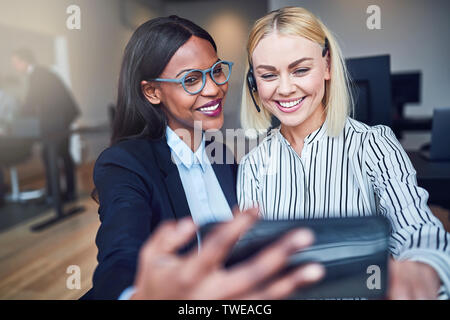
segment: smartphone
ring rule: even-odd
[[[284,274],[297,267],[308,263],[315,262],[321,263],[326,268],[326,275],[321,281],[310,286],[298,290],[288,298],[293,299],[383,299],[387,291],[390,224],[388,220],[381,216],[371,216],[369,217],[341,218],[331,218],[304,220],[279,220],[275,221],[265,220],[257,221],[239,240],[232,249],[226,260],[225,267],[229,268],[252,257],[269,245],[292,230],[300,228],[308,228],[315,234],[315,241],[312,246],[294,253],[283,270],[277,276]],[[216,227],[219,223],[212,223],[201,227],[199,235],[199,244],[205,238],[210,231]]]

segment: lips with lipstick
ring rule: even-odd
[[[305,101],[306,96],[303,97],[294,99],[284,100],[279,100],[275,101],[278,108],[283,112],[289,113],[297,110],[302,106],[304,99]]]
[[[195,110],[198,111],[207,116],[212,117],[219,116],[222,111],[222,99],[218,99],[211,101],[208,103],[203,105]]]

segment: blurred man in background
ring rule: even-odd
[[[9,126],[13,120],[15,115],[18,110],[18,102],[16,98],[11,92],[10,88],[11,78],[2,77],[0,80],[0,134],[5,134],[7,131]]]
[[[10,90],[11,79],[4,77],[0,77],[0,137],[6,135],[13,120],[15,115],[18,111],[18,103],[16,98],[11,94]],[[4,198],[6,191],[6,187],[4,183],[3,169],[0,164],[0,206],[4,205]]]
[[[50,202],[54,193],[50,186],[50,173],[48,151],[49,153],[49,142],[56,143],[57,158],[62,160],[64,165],[66,188],[66,192],[62,194],[64,201],[73,201],[76,197],[75,170],[75,165],[70,153],[70,127],[72,122],[77,118],[80,113],[79,109],[71,94],[60,78],[56,74],[45,68],[37,65],[33,54],[29,49],[23,48],[15,51],[12,55],[11,62],[15,70],[21,74],[27,77],[27,86],[24,103],[21,109],[21,114],[25,116],[38,117],[40,124],[41,137],[43,140],[43,157],[46,170],[47,192],[47,198]]]

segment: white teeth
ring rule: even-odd
[[[286,108],[290,108],[296,105],[301,102],[304,98],[305,97],[301,98],[297,100],[285,103],[286,102],[280,102],[282,101],[277,102],[283,107]]]
[[[210,107],[199,108],[198,110],[201,111],[214,111],[219,107],[219,103],[215,105]]]

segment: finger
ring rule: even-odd
[[[216,227],[205,239],[202,243],[202,248],[198,256],[194,251],[186,258],[186,266],[187,270],[192,272],[191,276],[202,273],[207,274],[211,269],[216,267],[222,263],[232,247],[243,233],[250,228],[257,218],[252,214],[237,214],[233,220],[222,224]]]
[[[392,284],[389,289],[388,291],[387,298],[390,300],[406,300],[408,296],[407,295],[403,287],[396,282],[396,283]]]
[[[214,265],[221,263],[225,258],[234,244],[235,244],[242,234],[246,232],[257,219],[255,215],[251,214],[246,214],[245,213],[236,214],[235,219],[230,222],[227,222],[220,226],[219,226],[211,233],[206,237],[199,255],[199,260],[203,261],[206,260],[210,262]]]
[[[248,214],[253,216],[256,218],[258,218],[259,217],[258,212],[259,211],[258,207],[255,207],[247,209],[241,212],[237,206],[234,206],[233,209],[233,216],[237,217],[237,216],[245,214]]]
[[[391,275],[391,283],[390,287],[388,291],[388,299],[393,300],[407,300],[411,299],[411,290],[409,286],[409,282],[405,280],[402,274],[398,268],[397,271]]]
[[[177,222],[171,221],[163,224],[157,229],[153,235],[147,242],[144,250],[148,250],[153,252],[164,253],[173,253],[191,240],[195,233],[197,229],[191,218],[185,218]]]
[[[432,279],[429,278],[429,274],[426,272],[422,272],[423,270],[419,268],[411,267],[413,268],[408,268],[412,271],[409,275],[408,279],[410,284],[411,289],[410,296],[411,294],[411,299],[416,300],[428,300],[434,298],[433,290],[431,285]]]
[[[237,296],[249,291],[280,271],[286,265],[287,261],[292,254],[297,251],[303,249],[312,244],[314,240],[314,236],[312,232],[306,229],[301,229],[291,232],[261,252],[255,257],[232,268],[229,272],[227,283],[232,284],[240,284],[238,285],[233,285],[227,288],[230,296]]]
[[[269,300],[282,299],[287,297],[300,288],[308,286],[317,282],[323,278],[325,274],[325,268],[319,264],[310,264],[299,268],[298,268],[282,278],[275,281],[263,289],[255,291],[247,296],[242,297],[245,299],[256,300]]]
[[[164,240],[168,233],[172,233],[176,223],[175,221],[168,221],[161,223],[157,228],[147,239],[142,246],[139,252],[139,256],[142,258],[142,257],[147,256],[156,248],[158,248],[160,243]]]
[[[398,272],[397,263],[399,263],[392,258],[389,258],[388,265],[388,276],[389,274],[388,281],[388,290],[386,296],[386,298],[390,300],[394,300],[398,293],[400,293],[398,285],[397,286],[398,280]]]
[[[416,288],[415,289],[417,299],[424,300],[437,299],[441,281],[440,277],[434,268],[426,264],[419,262],[410,262],[414,267],[416,275],[414,283]]]

